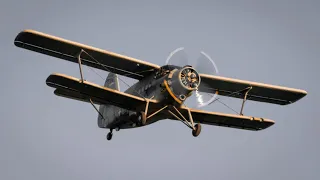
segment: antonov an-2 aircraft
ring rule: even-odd
[[[107,139],[111,140],[113,130],[125,129],[145,126],[164,119],[179,120],[192,129],[192,133],[195,137],[199,135],[201,131],[201,124],[220,126],[249,130],[261,130],[272,126],[275,122],[269,119],[247,116],[243,115],[243,107],[246,100],[256,101],[281,105],[285,105],[293,103],[305,96],[307,92],[303,90],[259,83],[205,74],[198,73],[196,69],[189,65],[182,66],[168,65],[161,66],[140,60],[93,47],[57,37],[32,30],[24,30],[17,35],[15,39],[14,44],[18,47],[44,54],[76,63],[78,63],[81,79],[62,74],[56,73],[51,74],[46,80],[46,84],[55,89],[54,94],[63,97],[91,103],[98,113],[98,127],[110,129],[110,131],[107,135]],[[202,92],[243,99],[240,114],[229,114],[199,110],[190,108],[184,105],[184,101],[196,90]],[[104,87],[84,80],[82,70],[82,65],[104,70],[109,72],[105,82]],[[118,75],[129,77],[139,81],[124,92],[119,91]],[[95,105],[99,105],[99,110]]]

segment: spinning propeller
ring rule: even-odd
[[[192,61],[190,61],[189,57],[186,52],[185,53],[184,47],[180,47],[171,52],[167,59],[166,60],[165,64],[168,65],[174,65],[182,67],[184,67],[188,65],[193,67],[199,74],[205,74],[214,75],[218,74],[218,69],[216,65],[209,55],[208,55],[202,51],[201,51],[200,55],[196,60],[196,62]],[[208,105],[209,104],[213,101],[214,101],[217,95],[215,94],[206,93],[195,90],[195,95],[193,95],[189,98],[196,98],[196,101],[197,107],[203,107]],[[194,71],[193,73],[191,69],[186,69],[182,71],[181,76],[182,83],[186,86],[192,88],[197,87],[200,83],[201,82],[197,81],[197,76]],[[206,86],[202,82],[201,86]]]

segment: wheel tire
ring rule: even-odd
[[[140,125],[142,126],[146,125],[146,116],[144,112],[140,112],[139,117],[140,115]]]
[[[196,123],[195,128],[196,129],[192,130],[192,134],[195,138],[196,137],[200,134],[201,130],[201,124],[197,124]]]
[[[112,135],[114,135],[110,132],[109,132],[106,137],[108,139],[106,140],[111,140],[112,139]]]

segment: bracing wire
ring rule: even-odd
[[[240,114],[240,113],[229,106],[225,103],[218,99],[222,99],[219,97],[217,98],[210,103],[209,104],[209,105],[217,101],[219,102],[231,110],[238,114]],[[244,89],[234,92],[228,94],[225,96],[230,96],[237,93],[241,92],[248,89],[249,88],[244,88]],[[247,101],[249,98],[251,97],[247,98]]]
[[[102,64],[96,59],[87,52],[84,50],[81,51],[86,54],[100,65],[106,70],[113,73],[113,71],[112,71],[108,68],[106,67]],[[130,85],[128,84],[123,80],[119,77],[118,78],[119,80],[123,82],[126,86],[128,86],[129,89]],[[142,94],[137,91],[136,90],[135,88],[134,91],[146,100],[146,97],[142,95]],[[103,79],[100,75],[99,76]]]
[[[225,106],[234,112],[238,114],[241,114],[229,106],[225,103],[218,99],[222,99],[219,97],[217,98],[210,103],[207,105],[209,105],[217,101]],[[83,52],[88,55],[88,56],[94,60],[106,70],[110,72],[113,72],[110,69],[104,66],[97,60],[92,56],[84,50],[81,52]],[[228,94],[227,96],[231,96],[232,95],[243,91],[249,88],[244,88],[244,89],[234,92]],[[94,70],[93,68],[89,67],[89,69],[99,76],[103,81],[104,79],[100,74],[95,71]],[[132,87],[128,84],[123,80],[119,77],[118,78],[119,80],[123,82],[126,86],[130,87]],[[146,100],[146,98],[140,93],[134,89],[134,91]],[[146,70],[144,71],[140,71],[142,72],[153,71],[151,70]],[[183,105],[186,106],[184,102],[183,101]],[[199,95],[201,96],[200,93]]]

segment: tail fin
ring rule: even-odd
[[[120,91],[119,82],[118,83],[118,78],[117,74],[111,73],[109,73],[105,81],[105,82],[104,86],[106,87]]]
[[[117,74],[111,73],[109,73],[105,81],[104,87],[106,87],[120,91],[119,82],[118,83],[118,78]],[[106,114],[105,116],[105,111],[108,105],[100,105],[99,110],[98,119],[98,123],[99,127],[102,127],[106,125],[104,121],[106,121],[101,116],[102,114],[105,118]]]

